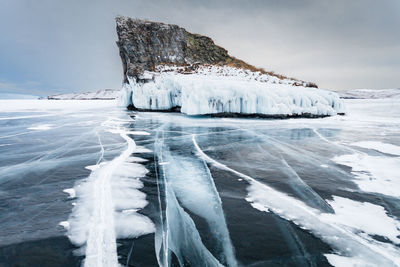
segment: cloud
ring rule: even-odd
[[[0,73],[0,79],[13,83],[22,85],[31,80],[40,81],[40,87],[29,87],[25,90],[39,90],[50,93],[66,91],[87,91],[105,88],[119,88],[122,81],[122,68],[117,49],[114,16],[123,15],[177,24],[190,31],[210,36],[220,45],[228,49],[232,55],[243,59],[252,64],[283,74],[317,82],[320,86],[334,89],[399,87],[400,55],[400,36],[398,32],[400,25],[400,1],[394,0],[377,1],[373,0],[334,1],[322,0],[262,0],[242,1],[236,0],[202,1],[166,0],[162,1],[126,0],[87,0],[83,1],[75,0],[64,1],[60,0],[0,0]]]

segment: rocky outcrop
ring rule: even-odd
[[[255,72],[263,73],[283,79],[289,79],[284,76],[265,71],[248,64],[245,62],[229,55],[225,49],[215,44],[211,38],[197,34],[190,33],[183,28],[175,25],[161,23],[129,18],[120,16],[116,18],[116,26],[118,37],[117,45],[118,45],[123,66],[124,76],[124,82],[128,84],[128,77],[136,79],[137,83],[146,79],[143,75],[145,71],[156,71],[156,67],[160,65],[174,65],[186,67],[186,71],[194,71],[198,65],[212,65],[227,66],[245,69]],[[313,83],[308,83],[295,79],[291,79],[294,81],[293,85],[301,85],[309,87],[318,87]]]

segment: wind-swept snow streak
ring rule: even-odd
[[[70,225],[68,235],[72,243],[78,246],[82,246],[81,252],[85,251],[85,255],[84,266],[91,267],[101,267],[118,266],[117,247],[116,238],[130,238],[149,233],[154,232],[154,227],[151,221],[146,217],[135,212],[147,205],[144,194],[137,190],[144,185],[137,179],[146,174],[147,170],[142,165],[135,163],[127,163],[129,158],[135,151],[136,145],[133,139],[129,138],[125,130],[119,128],[114,132],[120,134],[127,144],[126,150],[120,155],[109,162],[102,162],[104,154],[104,148],[102,144],[100,136],[98,134],[101,155],[95,167],[88,178],[84,181],[75,186],[76,195],[78,199],[77,203],[69,220]]]
[[[287,220],[291,221],[300,227],[308,230],[333,247],[338,255],[345,256],[341,258],[349,261],[356,259],[365,266],[369,265],[396,266],[400,266],[400,251],[393,246],[389,244],[378,242],[368,236],[362,236],[357,234],[341,224],[334,221],[328,216],[320,216],[324,213],[309,207],[302,202],[296,199],[274,189],[260,182],[249,176],[239,172],[211,158],[202,151],[193,134],[192,139],[198,153],[204,160],[218,168],[232,173],[246,180],[250,185],[248,188],[249,195],[246,199],[256,209],[267,212],[270,211]]]

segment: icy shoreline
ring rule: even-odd
[[[130,77],[124,85],[119,100],[119,105],[140,111],[177,111],[189,115],[210,115],[220,117],[252,117],[275,118],[308,117],[323,117],[346,113],[344,105],[338,94],[329,91],[301,86],[293,86],[289,80],[283,80],[273,76],[230,67],[209,66],[187,74],[180,72],[178,68],[163,69],[156,72],[145,72],[141,80],[137,81]]]

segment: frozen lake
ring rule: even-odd
[[[191,117],[176,113],[136,113],[117,108],[113,101],[0,100],[0,266],[119,266],[266,266],[369,266],[400,266],[400,99],[359,100],[345,100],[348,115],[317,119],[295,119],[281,120]]]

